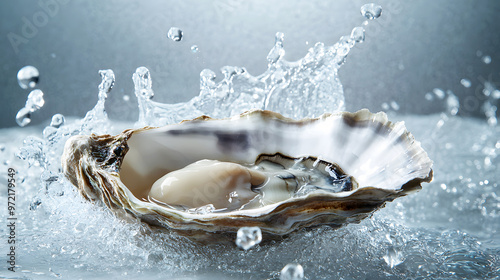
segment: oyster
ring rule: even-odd
[[[228,119],[213,119],[203,116],[193,120],[158,128],[147,127],[135,130],[127,130],[116,136],[74,136],[67,141],[62,159],[64,173],[86,199],[101,201],[111,209],[126,212],[149,224],[164,227],[195,239],[215,239],[216,233],[235,234],[241,226],[258,226],[267,236],[282,236],[300,228],[325,224],[335,227],[352,222],[358,222],[389,201],[420,189],[421,182],[430,182],[432,178],[432,162],[420,145],[405,128],[404,123],[390,123],[385,113],[372,114],[367,109],[352,113],[326,114],[316,119],[292,120],[273,112],[256,110]]]

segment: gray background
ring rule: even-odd
[[[274,36],[277,31],[285,32],[286,60],[295,60],[304,56],[308,48],[318,41],[331,45],[364,21],[359,11],[364,1],[274,1],[221,0],[209,1],[75,1],[59,0],[21,1],[0,1],[0,86],[1,94],[0,127],[16,126],[15,115],[24,104],[29,91],[19,88],[16,78],[17,70],[26,65],[33,65],[40,70],[40,82],[38,86],[45,94],[46,105],[33,115],[33,124],[45,122],[55,113],[81,117],[94,106],[97,100],[97,87],[100,81],[98,69],[113,69],[116,76],[115,87],[108,98],[107,111],[112,119],[136,120],[138,112],[131,77],[137,67],[146,65],[151,71],[156,101],[171,103],[186,101],[199,93],[199,72],[207,67],[217,72],[224,65],[244,66],[253,76],[262,73],[267,67],[266,56],[274,42]],[[383,6],[383,16],[367,27],[365,43],[357,45],[350,53],[346,64],[338,71],[344,87],[348,111],[366,107],[375,111],[380,110],[383,102],[397,101],[401,107],[400,112],[422,114],[441,111],[443,105],[426,101],[423,96],[434,88],[450,89],[458,95],[463,105],[459,114],[480,117],[482,83],[486,80],[500,82],[499,58],[500,36],[498,20],[500,12],[500,1],[407,1],[386,0],[375,2]],[[179,27],[185,32],[182,42],[174,42],[165,37],[171,26]],[[32,35],[22,31],[26,21],[40,25]],[[26,40],[17,46],[9,41],[8,34],[16,34]],[[493,58],[491,64],[484,64],[477,55],[478,51]],[[459,83],[463,77],[472,81],[472,87],[466,88]],[[192,53],[190,48],[195,43],[199,48],[199,53]],[[123,101],[124,94],[130,95],[130,102]],[[51,8],[47,11],[42,7],[47,5]]]

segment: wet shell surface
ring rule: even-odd
[[[420,189],[422,183],[432,180],[432,162],[420,145],[406,129],[403,123],[390,123],[385,113],[372,114],[367,110],[350,113],[327,114],[315,119],[292,120],[270,111],[255,110],[227,119],[212,119],[205,116],[192,120],[159,128],[144,128],[126,131],[116,136],[107,135],[75,136],[67,141],[62,159],[65,175],[84,197],[92,201],[99,201],[117,213],[125,212],[151,225],[163,227],[198,240],[217,240],[221,236],[233,235],[242,226],[259,226],[265,236],[277,237],[286,235],[298,229],[324,225],[337,227],[364,219],[386,202]]]

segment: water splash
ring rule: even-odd
[[[139,117],[138,121],[139,125],[147,125],[146,119],[150,119],[155,116],[151,116],[152,106],[150,100],[154,97],[154,93],[152,89],[152,81],[149,70],[145,67],[138,67],[133,75],[133,80],[135,88],[135,94],[138,100],[139,112]]]
[[[38,69],[33,66],[25,66],[18,71],[17,76],[18,82],[20,87],[24,89],[33,88],[36,86],[39,80],[39,73]]]
[[[259,76],[252,76],[242,67],[226,66],[220,69],[224,79],[219,82],[215,82],[216,74],[212,70],[206,69],[200,73],[200,94],[187,102],[172,104],[164,104],[152,101],[153,94],[151,74],[146,67],[138,67],[133,77],[139,109],[139,119],[135,126],[161,126],[204,115],[216,118],[224,118],[238,114],[251,109],[262,109],[271,110],[291,118],[316,117],[326,112],[337,112],[345,109],[343,89],[337,74],[339,69],[343,64],[348,54],[354,45],[364,40],[364,31],[361,27],[353,28],[351,36],[343,36],[334,46],[326,46],[322,43],[318,43],[310,49],[304,57],[295,62],[285,61],[284,34],[280,32],[276,33],[275,42],[267,57],[268,69]],[[306,102],[296,102],[296,100],[306,100]]]
[[[94,133],[103,133],[109,125],[109,120],[105,108],[105,102],[108,96],[108,94],[114,86],[115,78],[114,72],[110,69],[106,70],[98,70],[101,77],[101,82],[98,87],[99,92],[98,95],[98,101],[94,108],[88,112],[83,120],[83,124],[81,129],[83,133],[87,134]]]

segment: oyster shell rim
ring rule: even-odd
[[[348,213],[353,206],[362,203],[368,205],[365,210],[357,211],[355,221],[359,221],[369,215],[374,211],[384,206],[385,202],[421,189],[421,183],[429,182],[433,179],[432,163],[427,154],[403,124],[404,132],[399,137],[401,141],[406,141],[408,146],[414,145],[415,149],[429,162],[429,173],[424,177],[417,177],[408,181],[395,190],[360,185],[357,189],[345,192],[335,193],[316,191],[304,196],[291,198],[281,202],[254,209],[246,209],[220,213],[191,213],[174,209],[166,208],[158,204],[141,200],[134,195],[120,179],[119,170],[122,161],[128,150],[127,141],[134,133],[158,128],[156,127],[146,127],[133,130],[129,129],[116,136],[106,135],[76,136],[67,141],[62,158],[64,173],[71,183],[76,186],[85,198],[92,201],[100,200],[110,209],[122,209],[131,214],[150,224],[158,224],[174,230],[185,231],[200,231],[205,232],[234,231],[241,226],[259,226],[265,232],[278,235],[285,235],[301,227],[309,227],[324,224],[326,222],[316,222],[324,215],[336,215],[340,210]],[[267,118],[271,118],[291,124],[302,125],[334,116],[341,116],[346,124],[353,126],[366,125],[370,122],[378,122],[379,127],[385,127],[389,132],[401,122],[394,123],[389,121],[385,112],[371,113],[366,108],[353,113],[349,112],[326,113],[316,118],[307,118],[299,120],[290,119],[272,111],[258,110],[252,110],[229,118],[219,119],[212,118],[204,115],[191,120],[185,120],[180,123],[217,120],[235,120],[241,118],[247,118],[257,115]],[[95,159],[96,166],[80,165],[80,173],[69,164],[79,156],[69,152],[79,137],[94,142],[104,141],[106,145],[113,142],[114,151],[101,160]],[[288,217],[285,219],[288,225],[282,228],[268,223],[272,216],[279,216],[288,211]],[[115,171],[108,168],[94,171],[101,178],[90,176],[82,176],[82,174],[90,175],[87,169],[101,166],[115,166]],[[290,225],[288,220],[293,213],[304,216]],[[102,185],[109,192],[94,191],[100,189],[93,184]],[[352,215],[348,215],[338,226],[345,224]],[[89,143],[84,143],[80,147],[89,147]],[[73,174],[77,174],[77,178],[73,178]],[[373,192],[379,193],[374,197]],[[165,209],[169,212],[167,217]],[[341,168],[337,163],[332,163]],[[83,159],[79,158],[78,163]]]

